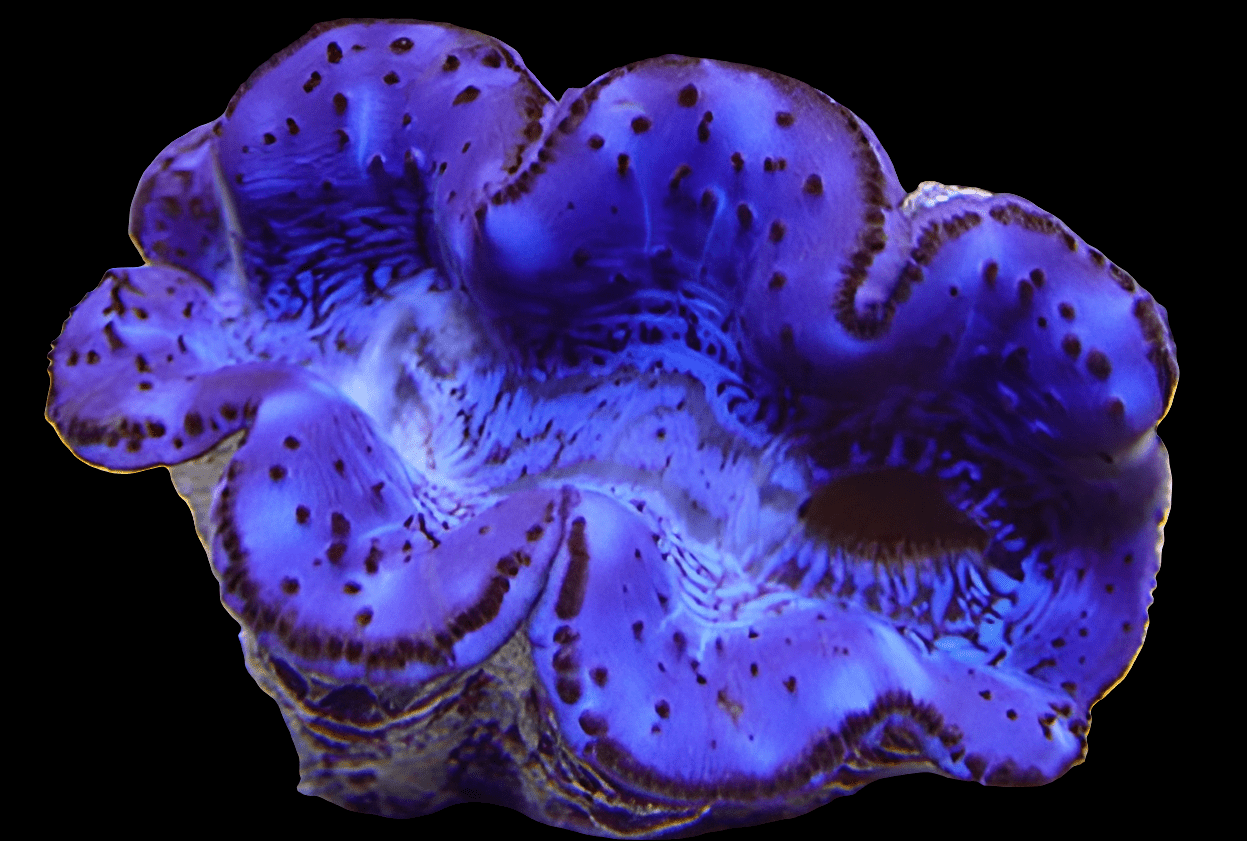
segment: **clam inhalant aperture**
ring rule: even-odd
[[[508,46],[478,33],[440,24],[362,21],[321,25],[254,74],[220,117],[173,142],[144,173],[129,222],[145,265],[113,270],[74,310],[53,348],[47,419],[82,461],[116,472],[166,465],[191,506],[256,682],[278,702],[300,755],[303,792],[375,814],[415,817],[470,798],[502,803],[545,823],[603,836],[683,834],[798,815],[879,777],[920,770],[990,784],[1043,784],[1084,759],[1090,708],[1125,674],[1142,643],[1170,497],[1168,457],[1155,432],[1172,399],[1178,374],[1165,311],[1127,274],[1041,209],[1018,197],[927,182],[907,196],[874,133],[843,106],[795,80],[741,65],[669,56],[618,69],[555,102]]]

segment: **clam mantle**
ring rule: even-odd
[[[1084,757],[1089,708],[1124,674],[1142,642],[1169,495],[1168,461],[1154,430],[1172,398],[1178,371],[1163,309],[1127,275],[1049,215],[1019,197],[926,183],[907,197],[874,134],[841,105],[794,80],[739,65],[667,56],[620,69],[554,102],[507,46],[479,34],[431,23],[349,22],[321,26],[255,73],[220,118],[175,141],[143,175],[130,220],[145,266],[114,270],[75,310],[53,350],[48,420],[83,461],[117,472],[168,464],[193,509],[257,682],[279,702],[300,752],[304,790],[366,812],[418,816],[465,799],[495,800],[545,822],[605,836],[687,833],[796,815],[880,776],[923,770],[989,783],[1044,783]]]

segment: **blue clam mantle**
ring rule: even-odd
[[[795,81],[738,65],[668,56],[615,71],[555,104],[506,46],[472,32],[419,23],[350,23],[320,27],[252,77],[221,118],[175,141],[144,174],[130,223],[147,265],[114,271],[76,308],[53,352],[48,417],[79,458],[113,471],[172,465],[178,478],[216,488],[191,499],[256,680],[278,700],[302,757],[303,790],[379,814],[414,815],[483,796],[549,823],[602,835],[655,835],[749,823],[800,813],[877,777],[918,769],[993,783],[1044,783],[1083,758],[1089,709],[1124,673],[1141,645],[1169,493],[1168,461],[1155,433],[1178,375],[1164,312],[1132,279],[1050,216],[1021,198],[927,183],[907,197],[872,132],[843,107]]]

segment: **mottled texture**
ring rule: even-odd
[[[145,173],[130,219],[147,266],[116,270],[76,309],[54,349],[48,417],[81,459],[117,471],[169,464],[184,483],[224,470],[211,499],[191,497],[227,606],[241,623],[249,670],[281,706],[301,755],[304,791],[382,815],[423,814],[462,799],[494,799],[546,822],[605,835],[692,832],[798,814],[879,776],[921,769],[991,783],[1043,783],[1083,758],[1089,709],[1126,671],[1142,640],[1169,492],[1168,463],[1153,429],[1171,401],[1177,372],[1163,310],[1123,272],[1025,199],[926,184],[907,198],[875,136],[844,108],[793,80],[722,62],[666,57],[616,71],[555,104],[505,45],[442,25],[359,23],[322,27],[255,74],[220,119],[177,140]]]

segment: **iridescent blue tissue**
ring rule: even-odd
[[[254,73],[218,118],[171,143],[144,173],[129,218],[144,265],[112,270],[74,310],[53,348],[47,419],[82,461],[117,473],[167,465],[194,513],[255,679],[279,704],[300,756],[301,790],[357,810],[406,818],[473,798],[506,805],[545,823],[605,837],[659,837],[790,818],[886,775],[925,771],[993,785],[1045,784],[1085,758],[1090,708],[1122,678],[1142,645],[1170,499],[1169,459],[1156,433],[1179,376],[1165,310],[1127,274],[1049,214],[1020,197],[928,182],[906,196],[876,135],[840,103],[792,78],[725,62],[667,56],[620,68],[555,102],[508,46],[473,31],[419,22],[343,21],[319,26]]]

